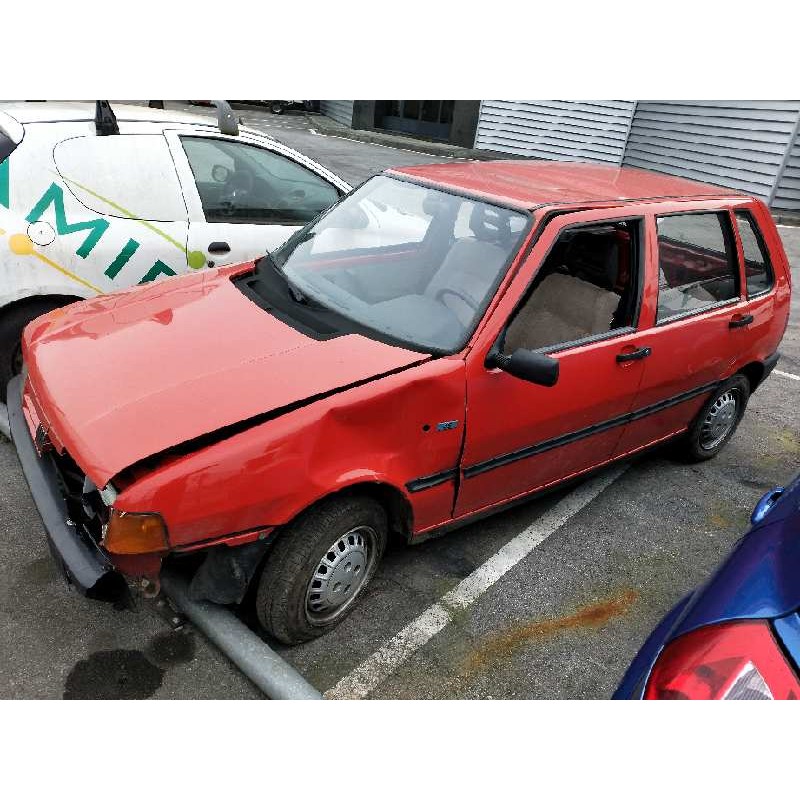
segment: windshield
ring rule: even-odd
[[[294,235],[272,257],[296,292],[377,333],[425,351],[454,352],[464,346],[482,316],[525,232],[529,219],[526,214],[381,175],[368,181],[312,224]]]

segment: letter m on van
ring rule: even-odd
[[[80,247],[76,250],[76,254],[82,258],[87,257],[109,226],[109,221],[100,218],[69,224],[67,221],[64,206],[63,189],[52,182],[50,186],[25,219],[30,223],[39,221],[48,207],[52,204],[54,212],[56,229],[59,235],[69,234],[86,230],[90,231]]]

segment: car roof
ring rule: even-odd
[[[506,205],[530,209],[545,205],[586,204],[672,198],[743,197],[740,192],[682,178],[633,168],[580,162],[559,162],[511,159],[487,161],[459,161],[395,168],[386,173],[416,179],[444,188],[475,195]]]
[[[94,120],[96,111],[95,102],[47,102],[20,102],[0,104],[0,110],[5,112],[22,124]],[[216,122],[214,118],[178,111],[157,109],[124,103],[111,104],[118,122],[140,122],[174,123],[215,126]]]

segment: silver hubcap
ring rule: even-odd
[[[734,391],[727,391],[719,396],[709,411],[702,425],[700,436],[700,444],[703,449],[712,450],[722,442],[730,432],[736,422],[738,409],[737,396]]]
[[[312,624],[327,623],[343,613],[352,603],[365,583],[371,569],[375,551],[376,533],[370,526],[359,526],[346,533],[335,541],[321,559],[308,585],[306,596],[306,614]]]

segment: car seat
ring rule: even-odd
[[[511,229],[511,216],[501,210],[476,203],[470,217],[469,226],[474,236],[460,238],[454,243],[424,291],[424,295],[438,300],[454,313],[465,328],[471,324],[478,308],[497,279],[499,273],[509,255],[514,239]],[[455,294],[447,293],[448,288],[472,301],[472,305]]]

